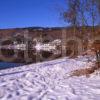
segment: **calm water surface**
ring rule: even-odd
[[[0,70],[3,69],[15,67],[18,67],[26,64],[23,63],[16,63],[4,62],[0,62]]]

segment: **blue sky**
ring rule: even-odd
[[[0,26],[1,30],[3,28],[26,27],[35,26],[50,27],[54,27],[65,26],[65,24],[61,18],[60,19],[59,13],[59,9],[61,10],[64,6],[65,8],[65,0],[0,0]]]

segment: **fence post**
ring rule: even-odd
[[[96,55],[97,65],[99,69],[100,67],[100,50],[96,50]]]

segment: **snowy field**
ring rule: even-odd
[[[73,59],[64,58],[47,62],[34,64],[22,66],[23,67],[12,68],[0,71],[0,100],[100,100],[100,76],[95,74],[96,73],[92,74],[88,79],[86,76],[82,76],[78,77],[77,76],[69,77],[70,73],[74,70],[88,67],[92,67],[95,60],[95,58],[89,57],[82,57],[80,56],[79,58]]]

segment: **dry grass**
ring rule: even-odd
[[[87,78],[90,74],[94,73],[95,70],[93,66],[92,68],[81,69],[73,71],[71,74],[71,76],[81,76],[86,75]]]
[[[100,69],[100,66],[98,66],[97,62],[94,67],[87,68],[83,69],[74,70],[71,74],[70,76],[81,76],[85,75],[87,77],[91,76],[89,75],[91,74],[95,72],[95,71]]]

